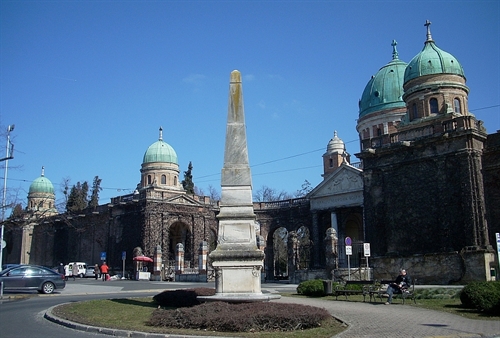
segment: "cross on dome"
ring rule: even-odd
[[[393,60],[394,60],[398,59],[398,53],[396,48],[397,42],[396,40],[392,40],[391,46],[393,47],[393,54],[392,52]]]
[[[428,20],[425,21],[427,22],[423,25],[426,26],[427,30],[426,38],[426,42],[429,41],[433,41],[431,34],[430,28],[431,22]]]

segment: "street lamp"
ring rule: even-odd
[[[4,238],[4,224],[5,218],[6,198],[7,180],[8,164],[8,160],[13,158],[13,151],[14,145],[10,141],[10,132],[14,130],[15,125],[9,125],[7,129],[6,155],[6,157],[0,160],[1,161],[5,161],[4,182],[3,190],[2,209],[2,222],[0,234],[0,270],[2,265],[3,260]]]

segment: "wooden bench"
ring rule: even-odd
[[[343,283],[336,286],[333,293],[338,301],[338,296],[343,295],[347,300],[349,295],[363,295],[363,301],[365,301],[367,295],[370,295],[370,291],[374,285],[374,281],[366,280],[355,280],[351,281],[347,281]],[[356,287],[355,289],[351,287],[356,285],[361,285],[361,288]]]
[[[383,298],[386,293],[389,284],[395,282],[392,280],[383,280],[375,282],[374,287],[369,292],[370,301],[375,301],[377,296],[381,302],[384,302]],[[400,297],[405,305],[405,299],[412,299],[416,305],[415,290],[415,285],[418,280],[414,279],[411,286],[402,293],[393,293],[393,299]]]

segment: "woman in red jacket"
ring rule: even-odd
[[[102,280],[104,281],[108,280],[107,279],[109,268],[106,263],[105,261],[104,261],[100,268],[100,271],[102,276]]]

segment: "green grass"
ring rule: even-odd
[[[228,336],[269,338],[282,337],[285,333],[281,332],[264,332],[240,333],[218,332],[199,330],[186,330],[152,327],[147,324],[152,312],[158,305],[150,298],[138,298],[95,300],[65,304],[57,307],[52,312],[59,317],[72,321],[88,325],[125,330],[156,333],[187,335]],[[312,338],[316,337],[323,338],[330,337],[343,331],[345,328],[342,324],[333,318],[330,320],[323,322],[321,327],[307,330],[300,330],[286,333],[286,337],[299,338],[299,337]]]

